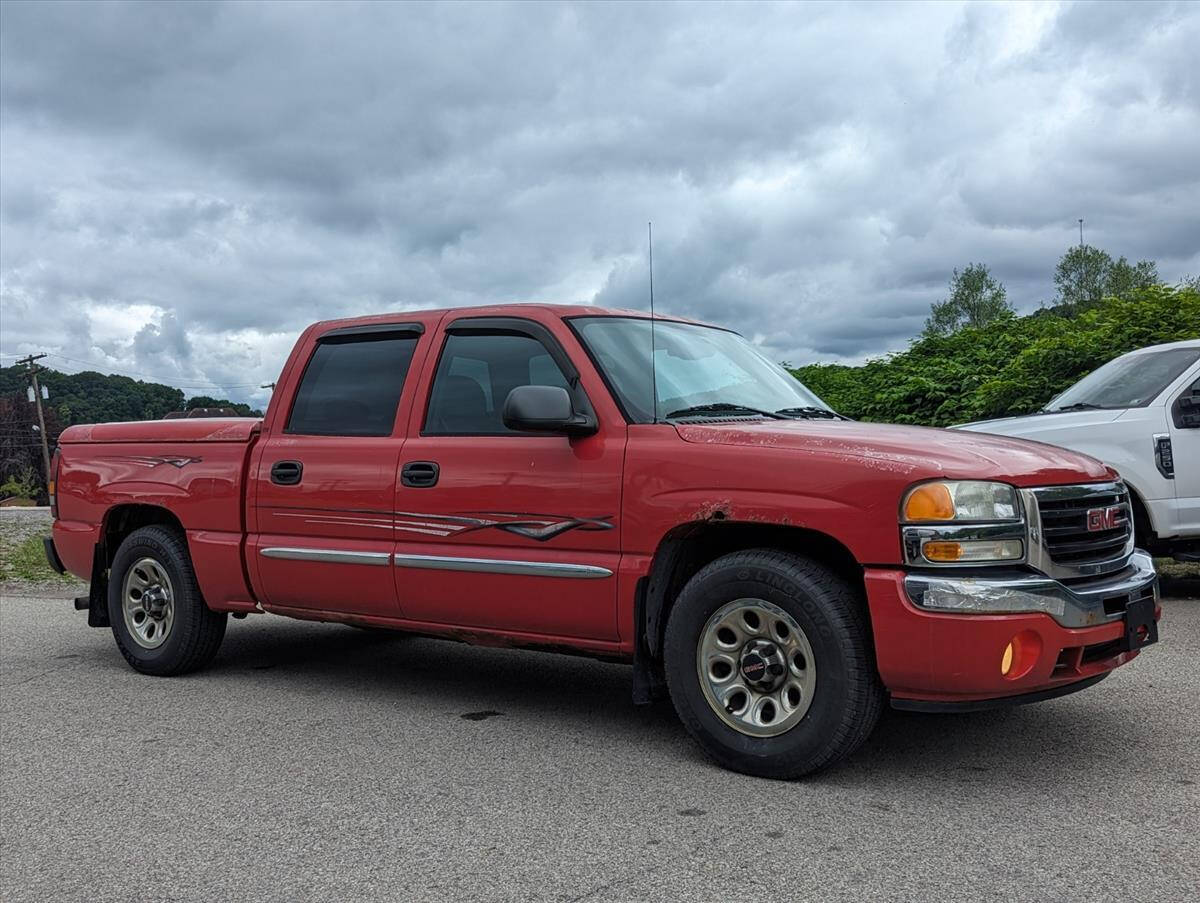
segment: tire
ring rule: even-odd
[[[863,602],[848,582],[814,561],[776,550],[758,549],[728,554],[703,567],[686,585],[669,614],[664,647],[665,669],[670,695],[680,719],[701,747],[720,765],[739,772],[767,778],[792,779],[826,768],[852,753],[867,739],[880,717],[885,695],[877,675]],[[783,682],[774,690],[757,696],[750,681],[753,674]],[[719,681],[729,659],[734,663],[732,675]],[[757,634],[748,626],[749,613],[760,623]],[[738,628],[721,634],[723,624]],[[768,675],[765,662],[775,671]]]
[[[111,567],[108,588],[108,609],[111,628],[118,647],[130,666],[139,672],[159,676],[178,675],[202,668],[210,662],[220,647],[226,629],[227,613],[211,611],[205,603],[196,580],[185,538],[176,531],[160,526],[147,526],[134,531],[120,545]],[[154,606],[141,600],[155,599]],[[133,614],[127,618],[127,606]]]

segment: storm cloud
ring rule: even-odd
[[[796,362],[855,360],[904,347],[957,266],[986,261],[1024,311],[1052,298],[1052,266],[1085,224],[1087,242],[1128,258],[1154,258],[1167,281],[1200,272],[1200,71],[1200,4],[754,4],[185,4],[4,2],[0,17],[0,348],[6,355],[49,350],[55,368],[120,371],[261,403],[298,331],[311,320],[392,310],[531,300],[646,307],[646,221],[654,220],[656,300],[662,310],[734,326],[777,358]]]

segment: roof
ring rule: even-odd
[[[1200,338],[1196,338],[1149,346],[1129,352],[1124,356],[1130,356],[1156,352],[1170,349],[1183,348],[1191,348],[1200,349]]]
[[[325,327],[394,322],[409,317],[438,317],[445,314],[452,314],[456,317],[487,316],[526,316],[530,310],[538,310],[560,318],[589,316],[633,317],[649,320],[650,314],[643,310],[608,308],[586,305],[571,305],[540,302],[509,302],[492,305],[395,311],[388,313],[321,321],[314,325]],[[676,322],[707,326],[716,325],[688,318],[664,314],[656,312],[654,316],[655,321]]]

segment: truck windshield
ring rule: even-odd
[[[1200,348],[1185,347],[1122,356],[1113,360],[1097,369],[1055,398],[1043,411],[1050,412],[1096,408],[1116,409],[1147,406],[1155,398],[1187,368],[1200,358]]]
[[[734,333],[712,327],[658,320],[654,329],[654,367],[657,390],[657,420],[669,415],[728,416],[743,412],[778,413],[785,417],[800,416],[837,417],[831,408],[783,368],[764,357],[751,343]],[[629,317],[578,317],[570,321],[631,419],[642,424],[656,420],[651,395],[651,332],[649,319]]]

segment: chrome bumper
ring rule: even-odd
[[[905,578],[905,588],[910,600],[920,608],[932,611],[965,614],[1006,614],[1040,612],[1048,614],[1061,625],[1068,628],[1088,627],[1120,620],[1130,602],[1150,596],[1158,600],[1158,583],[1151,556],[1136,549],[1130,557],[1127,567],[1110,577],[1070,586],[1052,578],[1021,572],[975,577],[946,574],[912,573]]]

